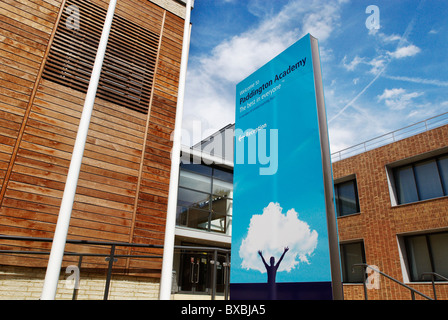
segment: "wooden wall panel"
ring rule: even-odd
[[[170,174],[171,134],[174,128],[184,20],[145,0],[120,0],[117,5],[116,14],[160,36],[160,51],[156,52],[158,58],[153,81],[152,97],[148,115],[98,98],[96,98],[73,209],[68,238],[156,244],[163,244]],[[5,184],[0,210],[0,234],[6,234],[52,238],[56,222],[85,95],[79,91],[43,78],[40,72],[42,62],[46,57],[47,45],[56,29],[56,21],[62,0],[6,0],[0,3],[1,22],[0,65],[0,184]],[[147,268],[152,276],[159,276],[162,260],[120,259],[116,266],[135,269]],[[9,264],[46,267],[47,258],[37,257],[9,256]],[[0,248],[40,249],[50,250],[50,243],[10,243]],[[106,252],[104,248],[68,246],[66,250],[89,252]],[[119,253],[140,252],[162,255],[163,249],[137,250],[122,249]],[[92,267],[107,267],[103,259],[93,258],[85,263]],[[107,10],[108,0],[91,0],[96,5]],[[74,262],[74,258],[66,258],[65,264]]]
[[[36,0],[5,0],[0,2],[0,105],[0,191],[3,186],[10,165],[11,157],[14,153],[14,148],[21,129],[26,111],[39,71],[54,24],[56,20],[59,7],[57,5],[60,1],[47,2]]]
[[[167,12],[165,19],[163,34],[157,67],[157,71],[154,82],[154,91],[147,131],[147,135],[139,196],[138,198],[134,229],[132,234],[134,243],[147,243],[163,245],[164,239],[171,161],[171,150],[172,146],[171,135],[174,127],[177,99],[177,90],[180,65],[183,28],[183,20]],[[161,254],[161,250],[143,250],[139,248],[132,251],[157,254]],[[138,267],[141,262],[131,259],[130,267]],[[161,268],[161,262],[155,267]]]

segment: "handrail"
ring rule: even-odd
[[[363,263],[359,264],[353,264],[352,267],[352,271],[354,267],[361,267],[364,269],[363,276],[364,279],[363,284],[364,288],[365,300],[368,300],[367,294],[367,290],[365,274],[366,268],[368,268],[374,271],[374,272],[378,272],[379,274],[384,276],[389,279],[411,291],[411,294],[412,300],[415,300],[415,293],[416,293],[429,300],[435,300],[430,297],[409,286],[398,280],[393,278],[379,270],[378,270],[367,264]]]
[[[448,281],[448,278],[445,277],[437,273],[433,272],[426,272],[422,273],[422,278],[421,276],[422,280],[424,276],[427,275],[431,275],[431,280],[433,289],[434,299],[437,300],[437,296],[435,286],[435,277],[438,277],[446,281]]]
[[[442,126],[448,124],[448,112],[443,113],[429,118],[404,127],[387,133],[373,138],[357,144],[332,153],[331,158],[333,163],[352,156],[398,141],[420,133],[428,131]]]
[[[79,245],[110,246],[110,250],[109,253],[95,253],[69,252],[65,251],[64,255],[79,257],[78,268],[81,269],[82,260],[84,256],[106,257],[108,263],[104,294],[104,300],[108,299],[109,292],[112,275],[113,264],[117,258],[141,258],[160,259],[164,257],[159,255],[125,254],[116,254],[115,252],[117,247],[129,247],[152,248],[163,249],[163,245],[133,243],[106,241],[84,240],[67,239],[67,243]],[[215,247],[187,246],[176,245],[174,246],[174,250],[203,251],[212,252],[214,256],[214,261],[217,261],[217,256],[218,252],[226,255],[226,266],[230,266],[230,249]],[[30,241],[39,242],[53,242],[52,238],[33,237],[8,235],[0,234],[0,240]],[[0,249],[0,254],[40,255],[49,255],[50,251],[16,250],[10,250]],[[211,299],[215,301],[216,295],[216,286],[217,264],[213,262],[213,278]],[[226,277],[225,284],[225,299],[228,300],[229,290],[229,283]],[[75,286],[72,299],[75,300],[77,295],[77,290]]]

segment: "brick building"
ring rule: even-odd
[[[422,276],[426,272],[434,272],[448,277],[448,130],[448,124],[375,149],[333,163],[335,189],[338,213],[338,228],[343,269],[345,299],[364,299],[361,269],[351,271],[350,264],[355,263],[364,263],[377,266],[379,270],[433,298],[433,293],[430,276]],[[410,291],[386,278],[381,275],[379,289],[368,289],[368,299],[411,299]],[[437,299],[448,299],[448,282],[436,283]]]

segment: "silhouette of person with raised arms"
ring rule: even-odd
[[[275,258],[272,256],[270,259],[270,265],[267,264],[262,254],[262,252],[260,249],[258,252],[267,271],[268,283],[269,295],[269,299],[271,300],[275,300],[276,298],[276,279],[275,281],[277,270],[286,253],[289,249],[290,248],[286,247],[285,246],[284,251],[276,265],[275,262]]]

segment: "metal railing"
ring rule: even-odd
[[[373,271],[383,276],[400,285],[405,288],[410,290],[412,300],[415,300],[415,295],[416,293],[429,300],[434,300],[434,299],[426,295],[411,287],[396,279],[395,279],[388,275],[378,270],[367,264],[362,263],[360,264],[354,264],[352,265],[352,269],[356,267],[362,267],[363,269],[363,284],[365,300],[368,300],[367,288],[366,279],[367,281],[366,274],[366,269],[368,268]],[[435,291],[435,286],[434,289]]]
[[[385,134],[363,142],[338,151],[331,154],[331,161],[334,162],[359,154],[383,146],[409,137],[448,124],[448,112],[441,114],[416,123],[391,132]]]
[[[84,245],[95,246],[110,247],[109,253],[72,252],[65,251],[64,256],[78,256],[78,268],[81,269],[82,263],[84,257],[105,257],[105,261],[108,261],[107,271],[104,294],[103,300],[108,300],[114,261],[115,263],[118,258],[131,258],[162,259],[163,257],[159,255],[121,254],[117,254],[116,251],[117,247],[140,248],[154,248],[163,249],[162,245],[141,244],[103,241],[78,240],[67,239],[66,244]],[[0,235],[0,239],[6,240],[40,242],[52,242],[53,238],[44,238],[20,236]],[[0,250],[0,254],[36,255],[50,255],[49,251],[16,250]],[[72,299],[75,300],[77,296],[77,289],[74,288]]]
[[[177,207],[181,209],[176,218],[176,226],[185,227],[192,229],[195,229],[223,235],[231,236],[230,231],[232,216],[227,214],[204,210],[188,207]]]
[[[423,273],[422,274],[422,281],[424,277],[424,276],[429,275],[431,276],[432,288],[433,288],[434,300],[437,300],[437,297],[435,285],[435,278],[439,278],[445,281],[448,281],[448,278],[445,277],[437,273],[433,272],[425,272]]]
[[[156,259],[162,259],[164,256],[149,254],[150,255],[140,254],[118,254],[116,249],[120,247],[135,248],[142,248],[163,249],[163,245],[142,244],[104,241],[77,240],[67,239],[66,244],[95,246],[108,247],[108,253],[75,252],[69,251],[64,252],[64,256],[79,256],[77,269],[81,269],[84,257],[104,257],[107,263],[107,268],[99,268],[102,270],[107,269],[105,283],[103,300],[107,300],[109,296],[110,286],[114,264],[118,258],[133,258]],[[211,296],[213,301],[216,297],[216,280],[218,261],[217,257],[219,252],[225,254],[225,266],[230,266],[230,249],[217,248],[211,247],[183,246],[175,245],[174,250],[183,250],[205,252],[209,252],[213,253],[213,266]],[[49,243],[54,240],[50,238],[30,237],[22,236],[0,235],[0,240],[36,242],[44,242]],[[17,250],[1,249],[0,254],[19,255],[49,255],[50,251]],[[229,275],[228,270],[225,276],[225,298],[227,301],[229,294]],[[76,300],[78,292],[76,285],[73,290],[72,300]],[[6,247],[11,244],[1,243],[0,246]],[[145,272],[145,267],[141,268]]]

